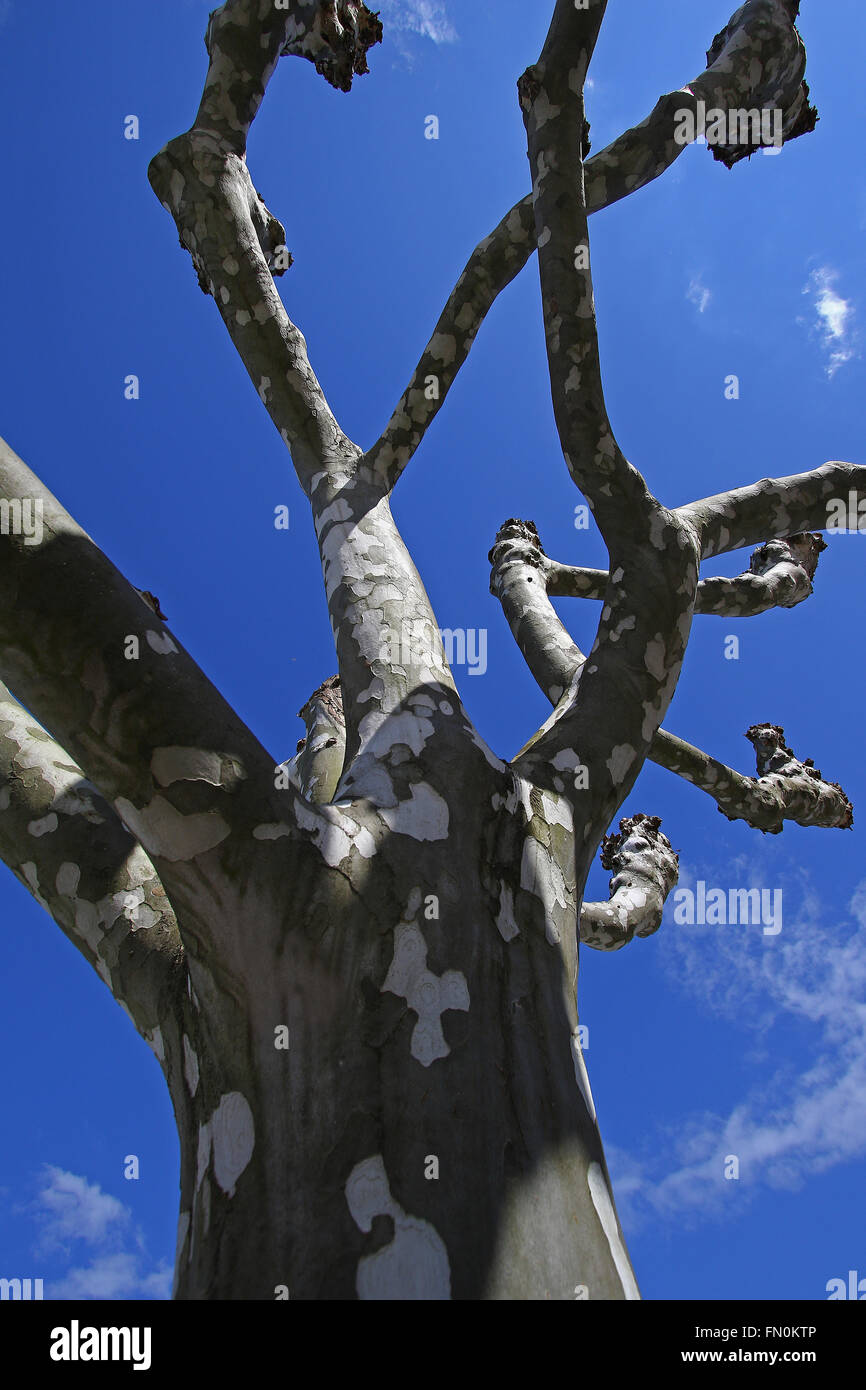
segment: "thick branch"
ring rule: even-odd
[[[775,479],[765,478],[754,484],[722,493],[679,507],[676,513],[695,527],[701,541],[703,558],[724,553],[769,539],[787,537],[796,533],[841,529],[866,530],[866,466],[832,460],[814,471]]]
[[[69,756],[12,696],[6,687],[0,684],[0,856],[103,979],[119,1003],[125,1006],[141,1034],[152,1035],[183,972],[183,951],[175,917],[154,866],[120,820]]]
[[[778,834],[786,819],[804,825],[846,828],[851,822],[851,804],[837,785],[824,782],[808,760],[801,765],[786,749],[782,758],[771,738],[784,736],[773,726],[756,726],[749,735],[768,729],[772,756],[759,764],[759,779],[746,777],[663,729],[657,731],[646,754],[651,761],[676,773],[710,795],[730,820],[743,819],[756,828]],[[557,709],[517,757],[530,753],[561,718],[559,704],[565,706],[573,696],[586,659],[564,628],[549,599],[548,577],[564,569],[546,558],[533,523],[511,520],[501,527],[491,554],[491,591],[500,598],[506,618],[535,679]],[[794,537],[784,549],[784,556],[774,562],[775,542],[761,548],[753,558],[757,568],[767,566],[765,576],[780,597],[795,598],[810,582],[821,548],[819,536]],[[786,577],[789,569],[800,570],[800,576]]]
[[[584,903],[581,909],[579,928],[581,943],[600,950],[616,950],[629,943],[635,935],[646,937],[657,931],[661,924],[665,900],[678,881],[678,857],[661,831],[659,818],[637,814],[620,820],[620,833],[605,837],[601,858],[604,867],[613,871],[609,902]]]
[[[163,883],[180,911],[174,888],[184,863],[224,844],[236,826],[242,833],[273,796],[273,761],[156,616],[151,605],[122,576],[6,443],[0,440],[0,493],[35,525],[9,528],[9,534],[0,536],[0,648],[3,676],[19,697],[111,803],[157,865]]]
[[[587,214],[606,208],[658,178],[683,152],[687,144],[675,137],[685,112],[696,118],[700,100],[707,110],[773,109],[782,111],[782,138],[785,143],[814,128],[817,114],[810,106],[804,77],[806,54],[795,26],[796,10],[771,0],[750,0],[716,39],[707,57],[709,68],[685,87],[662,96],[648,117],[584,163]],[[409,384],[379,440],[368,452],[368,458],[388,488],[393,487],[442,405],[491,306],[536,250],[536,225],[531,195],[518,202],[473,252],[448,301]],[[738,159],[751,152],[747,144],[733,147]],[[727,147],[717,157],[731,153]]]

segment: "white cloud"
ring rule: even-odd
[[[821,334],[823,345],[828,354],[826,370],[828,377],[832,378],[838,369],[856,355],[852,340],[854,311],[852,302],[843,298],[833,289],[838,277],[838,272],[826,266],[813,271],[803,293],[812,295],[816,326]]]
[[[104,1300],[146,1298],[167,1300],[171,1297],[172,1270],[164,1261],[148,1274],[142,1271],[140,1258],[128,1252],[97,1256],[89,1266],[72,1268],[60,1281],[50,1281],[49,1298],[59,1300]]]
[[[710,291],[701,282],[700,277],[693,277],[690,282],[687,292],[687,299],[697,307],[699,313],[703,314],[711,300],[712,296]]]
[[[379,11],[387,34],[389,27],[396,31],[408,31],[428,38],[437,44],[456,41],[457,33],[447,16],[444,0],[381,0]]]
[[[851,902],[851,918],[827,922],[803,873],[786,876],[785,901],[799,899],[796,921],[786,912],[781,935],[769,939],[747,927],[677,927],[669,923],[667,964],[680,985],[714,1011],[737,1022],[738,1048],[749,1029],[757,1040],[751,1059],[757,1075],[747,1094],[724,1115],[703,1110],[687,1117],[669,1132],[660,1132],[639,1156],[607,1146],[617,1203],[627,1230],[661,1217],[691,1224],[729,1210],[733,1188],[741,1200],[754,1197],[761,1187],[796,1190],[811,1176],[866,1154],[866,879]],[[787,1049],[773,1050],[772,1028],[779,1022],[787,1039],[801,1031],[809,1062],[797,1066]],[[741,862],[721,875],[704,874],[707,881],[759,885]],[[724,1179],[724,1161],[729,1154],[739,1158],[739,1181]]]
[[[63,1246],[70,1240],[83,1240],[90,1243],[103,1243],[128,1223],[129,1212],[119,1200],[103,1192],[97,1184],[89,1184],[85,1178],[52,1166],[46,1166],[46,1182],[37,1197],[45,1246]]]
[[[141,1234],[133,1227],[129,1207],[83,1177],[54,1166],[46,1166],[43,1183],[32,1208],[39,1228],[37,1247],[44,1261],[46,1254],[69,1259],[73,1241],[91,1249],[80,1262],[57,1276],[48,1275],[44,1281],[48,1299],[169,1299],[171,1291],[172,1271],[165,1259],[152,1266],[146,1252]]]

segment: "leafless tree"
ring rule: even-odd
[[[151,596],[132,587],[6,444],[0,447],[5,522],[0,547],[2,698],[0,712],[0,855],[101,976],[161,1061],[181,1137],[181,1187],[174,1295],[182,1299],[550,1299],[639,1297],[612,1197],[581,1047],[576,1002],[578,942],[610,951],[657,930],[678,866],[656,816],[634,815],[606,833],[648,757],[705,791],[728,817],[776,834],[786,822],[836,828],[852,824],[846,794],[787,748],[780,727],[754,726],[758,777],[745,776],[660,728],[677,683],[694,613],[753,615],[809,597],[830,498],[866,495],[866,468],[840,462],[666,509],[619,447],[604,405],[589,258],[587,217],[658,178],[685,148],[676,135],[683,113],[780,111],[785,141],[814,129],[794,0],[748,0],[715,39],[700,77],[660,99],[645,121],[590,158],[582,91],[607,0],[558,0],[540,58],[518,82],[534,187],[474,250],[382,435],[365,452],[336,421],[274,282],[291,264],[283,227],[259,197],[244,158],[249,129],[282,54],[309,58],[330,85],[347,92],[383,31],[362,0],[227,0],[207,25],[208,72],[195,124],[153,158],[149,176],[291,457],[313,512],[340,670],[304,706],[307,737],[292,760],[277,764],[186,654]],[[565,461],[609,551],[607,572],[575,568],[548,559],[531,522],[506,521],[492,547],[492,586],[523,655],[554,712],[510,763],[493,754],[465,714],[425,590],[390,513],[389,496],[443,403],[491,304],[537,249],[554,413]],[[585,657],[558,619],[551,596],[603,599],[595,643]],[[737,579],[699,578],[702,559],[756,544],[749,571]],[[600,844],[612,876],[608,903],[582,902],[587,873]],[[740,136],[712,148],[729,167],[756,147]]]

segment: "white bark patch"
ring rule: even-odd
[[[666,658],[666,647],[661,633],[657,633],[647,645],[645,656],[645,664],[650,673],[659,681],[664,680],[666,668],[665,662]]]
[[[52,812],[42,818],[29,822],[27,828],[29,834],[37,838],[47,834],[53,833],[58,827],[58,818],[56,814]]]
[[[151,761],[151,771],[155,779],[163,786],[168,786],[178,781],[203,781],[215,786],[221,786],[224,780],[221,772],[222,760],[218,753],[202,749],[172,746],[155,749]]]
[[[283,837],[288,837],[292,835],[293,831],[293,827],[285,823],[265,823],[254,828],[252,833],[254,838],[258,840],[276,840]]]
[[[217,811],[202,812],[185,815],[176,810],[165,798],[157,794],[147,806],[139,809],[124,798],[117,798],[114,804],[118,813],[149,854],[164,858],[172,862],[186,862],[215,847],[228,837],[231,828]]]
[[[429,352],[432,357],[446,365],[450,365],[455,359],[457,346],[455,336],[448,334],[435,333],[431,339],[429,345]]]
[[[582,1049],[579,1040],[579,1031],[576,1030],[571,1039],[571,1047],[576,1081],[581,1092],[588,1112],[593,1122],[598,1122]]]
[[[520,933],[515,917],[513,891],[510,886],[503,882],[500,887],[499,911],[496,924],[501,935],[506,942],[511,940]]]
[[[248,1103],[240,1092],[232,1092],[223,1096],[210,1121],[214,1176],[222,1190],[231,1198],[234,1194],[237,1182],[249,1163],[254,1150],[254,1124],[252,1112]]]
[[[447,1056],[450,1050],[444,1038],[441,1023],[442,1013],[449,1009],[469,1011],[469,994],[465,978],[460,972],[447,971],[439,978],[427,969],[427,946],[418,925],[403,922],[396,927],[394,938],[394,957],[380,992],[390,992],[402,997],[419,1018],[411,1037],[410,1052],[423,1066],[428,1067],[437,1059]]]
[[[448,838],[449,812],[447,803],[427,783],[413,784],[410,800],[401,802],[392,809],[382,809],[379,814],[392,831],[406,835],[421,841],[432,841]]]
[[[449,1260],[444,1242],[430,1223],[409,1215],[392,1197],[382,1155],[376,1155],[356,1164],[345,1185],[346,1200],[355,1223],[363,1233],[370,1232],[374,1218],[381,1215],[390,1216],[394,1224],[394,1238],[390,1244],[359,1261],[356,1279],[356,1290],[361,1301],[398,1300],[449,1301],[451,1296]]]
[[[199,1082],[199,1066],[197,1056],[184,1033],[183,1038],[184,1064],[184,1073],[191,1096],[195,1095]]]
[[[58,869],[55,882],[56,890],[59,895],[68,897],[74,900],[77,896],[77,892],[81,876],[81,871],[79,866],[71,862],[64,862]]]
[[[146,640],[151,649],[158,655],[176,654],[178,650],[171,637],[167,634],[160,634],[152,630],[147,630],[145,634]]]
[[[29,887],[32,894],[38,903],[48,911],[50,911],[48,904],[42,895],[39,889],[38,872],[35,863],[29,861],[24,863],[20,866],[21,872]]]
[[[165,1056],[164,1041],[161,1033],[161,1029],[157,1026],[153,1031],[150,1037],[145,1039],[161,1063],[165,1060]]]
[[[619,785],[633,763],[637,755],[635,749],[630,745],[617,745],[612,749],[611,756],[607,761],[606,765],[615,784]]]
[[[626,1300],[640,1300],[640,1294],[617,1225],[617,1221],[610,1194],[600,1165],[594,1162],[589,1165],[587,1176],[588,1187],[593,1203],[609,1245],[613,1260],[622,1285]]]
[[[571,834],[573,830],[573,815],[569,803],[562,797],[543,791],[541,796],[542,802],[543,814],[548,826],[559,825]]]
[[[356,821],[341,811],[337,805],[320,806],[314,810],[301,801],[295,801],[295,812],[299,826],[312,833],[314,842],[326,863],[333,868],[338,868],[349,856],[354,847],[363,858],[371,858],[375,853],[376,847],[372,835]]]
[[[563,875],[557,863],[548,850],[530,835],[525,839],[521,864],[521,887],[539,898],[544,908],[546,939],[552,944],[558,943],[562,937],[556,922],[556,916],[560,916],[568,910],[568,896]]]

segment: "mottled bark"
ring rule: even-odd
[[[45,535],[0,535],[0,669],[17,696],[0,697],[0,852],[105,979],[160,1058],[173,1099],[181,1145],[181,1200],[174,1291],[179,1299],[551,1299],[640,1297],[616,1216],[580,1043],[576,996],[578,942],[609,951],[656,930],[678,866],[656,817],[627,815],[601,851],[612,876],[608,903],[582,903],[592,857],[648,757],[664,762],[755,825],[851,823],[845,794],[792,756],[774,726],[755,728],[760,777],[744,779],[658,729],[675,689],[694,611],[753,614],[809,596],[824,508],[835,490],[864,487],[864,470],[842,464],[667,510],[619,448],[603,401],[586,217],[656,177],[681,151],[670,131],[676,109],[705,101],[784,105],[786,139],[810,125],[794,4],[748,0],[712,48],[708,72],[589,162],[582,87],[606,5],[559,0],[541,57],[520,82],[534,190],[476,251],[385,434],[366,455],[336,421],[274,282],[292,264],[282,223],[267,209],[246,167],[246,136],[282,54],[305,57],[334,87],[347,92],[382,28],[361,0],[230,0],[209,19],[205,89],[193,127],[154,157],[148,174],[292,458],[316,527],[339,668],[301,710],[308,732],[291,761],[276,765],[165,628],[158,600],[128,583],[5,444],[0,446],[0,490],[44,505]],[[494,586],[529,665],[556,708],[511,764],[491,753],[463,709],[429,599],[390,511],[390,492],[455,377],[488,307],[537,246],[552,398],[565,464],[593,511],[610,554],[608,571],[569,570],[546,559],[532,527],[515,522],[493,550]],[[556,617],[548,591],[603,599],[596,642],[584,658]],[[748,576],[698,583],[701,557],[762,541]]]
[[[806,52],[795,25],[798,7],[785,0],[747,0],[716,39],[707,55],[708,69],[684,87],[661,96],[649,116],[584,163],[586,210],[592,215],[653,182],[673,164],[687,146],[675,140],[676,116],[686,110],[696,114],[699,100],[709,109],[779,109],[783,112],[782,137],[785,143],[814,129],[817,118],[805,80]],[[533,198],[530,194],[512,207],[495,229],[478,244],[457,282],[409,384],[370,455],[378,472],[393,486],[420,443],[459,372],[490,308],[535,252],[537,234]],[[711,148],[714,156],[732,163],[753,152],[749,146]]]
[[[491,555],[491,591],[500,599],[506,619],[534,678],[554,706],[572,697],[586,660],[550,603],[550,593],[602,598],[597,589],[608,581],[606,573],[558,565],[545,555],[534,523],[510,519],[500,528]],[[800,764],[787,749],[783,758],[772,742],[773,758],[759,759],[758,779],[746,777],[661,728],[650,742],[647,759],[678,774],[711,796],[729,820],[742,819],[761,830],[779,834],[787,819],[808,827],[850,828],[853,808],[839,785],[825,782],[810,760]],[[697,592],[705,594],[703,611],[738,616],[756,615],[775,606],[791,607],[808,597],[820,554],[827,547],[820,536],[806,533],[781,541],[768,542],[753,553],[750,573],[737,578],[701,581]],[[776,726],[755,726],[747,736],[769,730],[768,738],[784,736]]]
[[[616,950],[629,943],[635,935],[646,937],[657,931],[661,924],[665,900],[678,881],[678,857],[661,831],[659,818],[638,814],[621,820],[619,833],[605,838],[602,856],[603,866],[614,871],[610,884],[610,899],[608,903],[583,903],[580,917],[580,941],[596,949]]]

